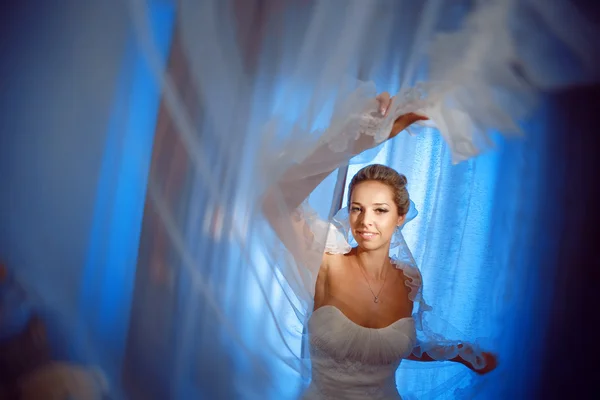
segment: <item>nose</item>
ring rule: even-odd
[[[362,213],[361,212],[359,223],[364,227],[371,227],[373,224],[373,213],[369,210],[367,210]]]

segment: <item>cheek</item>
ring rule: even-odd
[[[372,219],[372,223],[376,229],[381,235],[385,237],[392,236],[396,229],[397,225],[397,217],[390,215],[381,215],[376,217]],[[353,231],[362,227],[361,219],[357,215],[351,214],[349,218],[350,227]]]
[[[350,228],[353,230],[357,229],[359,226],[360,225],[358,217],[354,215],[351,215],[349,219]]]
[[[387,236],[391,236],[394,232],[396,228],[396,221],[392,218],[386,218],[383,220],[379,221],[378,228],[381,233]]]

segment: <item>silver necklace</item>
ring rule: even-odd
[[[379,303],[379,297],[384,287],[388,277],[389,271],[388,272],[387,271],[385,276],[384,281],[376,296],[372,289],[367,276],[364,270],[364,268],[357,256],[357,262],[365,280],[374,298],[374,303]]]

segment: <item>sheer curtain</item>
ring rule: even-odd
[[[512,112],[531,110],[538,98],[536,85],[519,85],[518,77],[536,81],[537,85],[548,88],[576,82],[581,74],[561,74],[571,81],[557,81],[556,77],[536,74],[540,65],[519,56],[532,45],[493,37],[494,29],[506,32],[507,11],[528,11],[524,18],[513,21],[527,32],[537,26],[530,18],[540,15],[537,2],[493,2],[475,9],[470,2],[376,3],[349,2],[344,10],[333,2],[297,2],[228,2],[180,3],[178,29],[191,84],[203,100],[198,118],[181,112],[180,100],[167,72],[165,101],[175,122],[174,132],[185,141],[190,164],[186,191],[181,189],[182,201],[163,205],[161,198],[169,196],[159,181],[151,195],[163,222],[175,254],[176,295],[172,378],[169,391],[175,397],[192,396],[258,398],[294,398],[301,386],[295,358],[303,350],[300,326],[295,316],[298,306],[281,274],[264,260],[261,251],[265,238],[251,217],[261,182],[255,173],[256,155],[278,150],[278,144],[296,140],[292,125],[299,122],[317,129],[328,125],[328,102],[344,74],[375,81],[379,90],[397,91],[402,87],[432,77],[462,82],[471,95],[483,95],[469,105],[473,114],[483,110],[479,124],[512,130]],[[538,234],[535,211],[544,181],[544,114],[528,116],[539,122],[521,127],[527,141],[497,139],[497,150],[453,167],[449,149],[437,131],[424,129],[419,137],[404,136],[387,145],[381,153],[374,151],[357,159],[348,176],[367,161],[381,161],[408,175],[412,195],[422,215],[407,228],[407,238],[424,273],[425,294],[452,327],[440,320],[437,330],[454,339],[477,339],[499,354],[503,366],[490,377],[478,378],[459,366],[406,363],[399,372],[399,388],[419,398],[501,397],[519,393],[519,389],[534,384],[534,370],[528,363],[516,368],[515,361],[525,345],[535,354],[535,346],[529,346],[533,326],[545,323],[533,317],[540,287],[534,283],[543,273],[536,262],[539,249],[527,246]],[[326,218],[339,203],[340,174],[329,176],[311,196],[311,204]],[[275,131],[258,134],[272,113],[288,124]],[[554,30],[551,13],[545,13],[549,42],[564,32]],[[476,92],[482,82],[499,85],[499,93]],[[434,36],[437,30],[460,33],[454,36]],[[304,154],[306,142],[298,139],[298,154]],[[165,71],[157,66],[156,74],[161,80]],[[479,75],[469,68],[485,68]],[[468,12],[480,10],[475,19]],[[498,43],[512,48],[494,47]],[[510,87],[503,93],[502,83]]]
[[[450,99],[477,118],[472,127],[483,149],[490,146],[482,132],[491,127],[512,131],[513,116],[522,117],[524,139],[496,139],[496,150],[454,166],[449,147],[456,149],[461,143],[447,143],[437,130],[423,128],[417,136],[404,135],[356,159],[349,169],[332,174],[311,195],[310,202],[325,219],[342,203],[346,181],[359,167],[371,161],[386,163],[408,176],[410,193],[421,215],[406,228],[406,238],[423,273],[425,296],[441,316],[435,328],[452,339],[480,340],[500,356],[501,367],[483,379],[455,365],[404,363],[398,374],[399,389],[418,398],[527,398],[526,387],[535,385],[535,356],[540,349],[539,329],[545,322],[541,310],[553,272],[542,267],[553,237],[544,233],[539,203],[549,204],[544,104],[539,91],[594,80],[597,55],[592,30],[578,10],[561,1],[551,8],[537,0],[476,2],[468,1],[356,1],[130,0],[40,8],[37,19],[28,10],[20,9],[21,37],[10,47],[9,96],[3,97],[3,130],[0,162],[6,196],[2,199],[1,250],[37,303],[59,316],[57,344],[79,349],[68,356],[104,368],[117,397],[146,399],[187,398],[295,399],[304,384],[302,306],[290,289],[295,283],[268,261],[274,239],[262,227],[258,207],[266,185],[278,177],[284,166],[268,164],[284,148],[294,148],[289,164],[301,159],[315,144],[352,79],[374,81],[378,91],[394,92],[423,80],[451,82],[465,90]],[[45,35],[27,36],[36,27]],[[526,363],[521,360],[522,353],[533,354]],[[33,79],[24,85],[21,74]]]

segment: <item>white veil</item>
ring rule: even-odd
[[[136,129],[155,132],[149,148],[116,141],[111,148],[129,149],[115,164],[128,160],[147,167],[135,170],[133,181],[148,183],[137,190],[139,214],[145,199],[137,257],[127,256],[118,273],[103,264],[101,278],[85,285],[77,279],[86,274],[84,263],[50,264],[56,274],[67,278],[61,288],[58,276],[49,281],[37,277],[42,268],[37,264],[19,273],[27,288],[61,316],[60,320],[82,343],[84,358],[103,367],[115,391],[142,398],[295,398],[308,377],[304,324],[311,310],[309,266],[297,262],[281,244],[260,211],[265,194],[292,166],[302,164],[324,143],[336,154],[336,168],[374,158],[377,148],[358,155],[351,149],[357,137],[344,134],[374,102],[375,94],[384,90],[396,95],[392,112],[377,127],[374,142],[382,143],[395,115],[421,111],[431,122],[411,129],[413,135],[433,125],[446,141],[456,164],[493,147],[492,132],[521,135],[519,120],[535,108],[540,91],[597,81],[597,31],[576,8],[566,1],[547,3],[540,0],[450,1],[352,1],[131,0],[118,21],[125,46],[134,46],[160,96],[157,123]],[[331,159],[315,159],[296,181],[322,175],[308,201],[321,222],[338,211],[342,193],[334,188],[337,175],[331,173]],[[107,294],[97,287],[130,270],[126,296],[115,302],[123,307],[124,330],[107,329]],[[463,378],[441,374],[422,399],[442,394],[472,398]],[[131,111],[109,113],[107,104],[93,101],[97,122],[125,132]],[[121,4],[108,2],[103,13],[88,12],[80,18],[96,20],[93,36],[99,44]],[[154,26],[156,14],[165,7],[174,15],[171,50],[167,53]],[[82,121],[48,119],[47,132],[78,132],[84,129]],[[108,242],[119,214],[116,205],[98,232]],[[94,58],[98,70],[120,59],[122,53],[116,50],[107,58]],[[320,235],[315,254],[323,254],[328,229],[314,234]],[[96,76],[90,71],[73,76],[81,86]],[[129,181],[113,172],[115,193]],[[86,172],[93,182],[105,176],[92,169]],[[82,298],[99,303],[97,307],[81,307]],[[275,202],[282,215],[288,211],[284,202]],[[475,342],[477,338],[453,336],[449,338]],[[75,11],[99,6],[73,5]],[[107,337],[120,336],[114,347]],[[83,106],[66,99],[62,105]],[[98,77],[114,84],[118,78]]]
[[[492,146],[490,131],[496,130],[506,134],[520,134],[518,120],[534,108],[538,91],[595,78],[591,59],[596,54],[592,46],[586,46],[574,36],[591,37],[588,23],[566,4],[560,14],[538,1],[498,1],[477,3],[453,29],[442,29],[449,11],[459,13],[460,6],[439,0],[421,3],[359,2],[308,2],[270,3],[276,11],[264,20],[261,48],[251,66],[245,64],[232,30],[219,28],[230,25],[235,3],[197,2],[182,1],[179,5],[181,37],[193,84],[203,100],[203,111],[210,122],[210,138],[222,145],[223,157],[219,162],[227,179],[242,178],[231,195],[243,197],[241,216],[245,216],[243,229],[232,219],[230,234],[246,254],[243,261],[259,283],[260,301],[268,304],[269,316],[265,320],[274,336],[248,342],[247,351],[262,357],[272,352],[293,371],[303,373],[300,350],[304,325],[311,309],[311,278],[295,268],[296,263],[256,217],[262,193],[282,176],[286,169],[309,158],[312,151],[325,141],[340,157],[340,165],[355,155],[348,151],[356,137],[347,137],[340,133],[346,126],[349,116],[359,114],[375,95],[380,65],[375,60],[398,51],[397,88],[387,88],[396,94],[398,108],[392,115],[415,111],[427,115],[448,143],[455,162],[463,161]],[[219,185],[219,171],[191,150],[191,160],[207,194],[219,201],[229,196],[226,187]],[[578,67],[577,71],[569,70],[570,64],[551,74],[543,67],[555,54],[530,55],[545,40],[566,44],[567,55]],[[307,178],[329,171],[330,159],[316,159],[305,172]],[[311,201],[313,205],[339,203],[334,193],[326,193]],[[564,29],[563,16],[568,15],[583,29],[579,32]],[[431,390],[450,389],[456,382],[451,380]],[[400,9],[405,26],[399,25],[395,11]],[[375,85],[356,82],[353,77],[375,81]],[[255,384],[246,383],[239,388],[249,393]],[[529,34],[539,30],[548,32],[538,38]],[[189,143],[190,148],[205,148],[201,143]],[[238,166],[246,170],[240,174],[230,171]],[[179,109],[174,101],[170,106],[172,112]],[[158,70],[158,78],[165,76],[166,70]],[[429,330],[428,335],[446,341]],[[190,261],[189,272],[197,275]],[[375,135],[378,143],[386,137]],[[273,288],[268,275],[276,280]],[[285,213],[285,205],[278,206]]]

